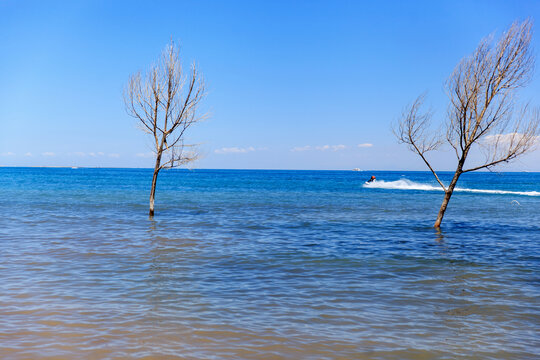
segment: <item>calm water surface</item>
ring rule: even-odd
[[[454,194],[440,234],[431,227],[443,196],[428,172],[373,172],[380,181],[371,188],[362,184],[372,173],[342,171],[240,171],[207,170],[163,172],[159,177],[155,220],[146,217],[151,170],[0,168],[0,358],[5,359],[494,359],[538,359],[540,355],[540,173],[469,173],[458,184],[463,191]]]

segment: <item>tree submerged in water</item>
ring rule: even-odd
[[[515,99],[516,90],[526,85],[531,79],[534,66],[534,56],[530,47],[532,28],[531,22],[527,20],[521,23],[515,23],[495,42],[488,38],[481,41],[475,52],[461,61],[457,66],[447,82],[446,87],[450,100],[447,117],[444,125],[447,131],[444,135],[431,130],[431,112],[421,112],[424,95],[419,96],[404,112],[395,131],[399,141],[408,145],[411,151],[419,155],[433,174],[445,193],[434,227],[439,229],[449,201],[461,174],[482,169],[489,169],[502,163],[507,163],[532,150],[538,142],[540,127],[540,112],[525,106],[519,111],[515,111],[516,104]],[[449,185],[445,186],[426,157],[426,153],[440,148],[445,141],[453,148],[457,159],[457,167]],[[486,158],[481,164],[466,168],[465,163],[469,154],[482,149]]]
[[[187,129],[192,125],[202,120],[206,116],[198,114],[198,107],[205,94],[205,89],[203,79],[196,66],[192,64],[189,74],[184,74],[179,55],[179,48],[172,42],[165,48],[158,62],[149,69],[145,74],[137,73],[131,77],[124,94],[124,100],[128,114],[139,120],[142,130],[152,136],[152,145],[155,157],[155,163],[150,194],[149,209],[150,218],[154,216],[154,204],[157,179],[160,170],[178,167],[193,161],[198,157],[192,145],[184,144],[184,136]]]

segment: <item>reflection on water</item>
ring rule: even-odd
[[[143,170],[78,170],[77,175],[56,171],[3,169],[0,190],[5,201],[0,204],[0,358],[13,359],[131,358],[246,359],[308,358],[317,359],[412,359],[453,358],[534,359],[539,355],[538,254],[540,236],[538,198],[520,199],[519,212],[507,213],[513,206],[506,195],[467,194],[453,197],[442,233],[431,227],[441,195],[361,188],[352,172],[168,172],[159,184],[157,215],[152,221],[146,217],[147,173]],[[480,179],[469,187],[486,188],[488,180]],[[414,173],[416,182],[427,181],[429,174]],[[376,178],[389,178],[392,173],[380,173]]]

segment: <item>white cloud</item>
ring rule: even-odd
[[[256,151],[257,150],[253,147],[242,148],[236,147],[222,147],[224,148],[216,149],[214,152],[218,154],[240,153],[244,153]]]
[[[312,147],[308,145],[308,146],[299,147],[295,147],[290,151],[296,152],[303,151],[307,151],[312,150]]]
[[[109,152],[108,157],[115,158],[119,158],[120,156],[120,154],[114,153],[110,153]]]
[[[57,155],[53,152],[44,152],[43,151],[42,156],[49,156],[51,157]]]
[[[105,156],[105,153],[101,152],[88,152],[90,153],[80,152],[80,151],[78,152],[68,153],[69,156],[85,157],[88,156],[94,157],[99,156]]]
[[[314,147],[309,145],[301,147],[295,147],[290,150],[294,152],[305,151],[317,150],[320,151],[325,151],[329,150],[334,151],[338,151],[343,150],[347,148],[347,146],[342,144],[338,144],[340,145],[328,145],[318,146]]]
[[[330,150],[333,151],[339,151],[345,149],[346,147],[347,146],[341,144],[339,145],[328,145],[320,146],[316,147],[317,150],[324,151]]]
[[[370,143],[361,143],[363,144],[358,144],[357,147],[362,148],[372,147],[374,145]]]
[[[147,158],[151,158],[155,155],[151,152],[146,152],[148,153],[138,153],[135,155],[136,157]]]
[[[5,153],[1,153],[0,155],[3,156],[15,156],[15,153],[11,152],[3,152]]]
[[[34,155],[30,152],[28,152],[24,155],[27,157],[31,157]]]
[[[507,145],[511,143],[515,144],[521,140],[524,135],[525,134],[517,133],[509,133],[507,134],[499,134],[489,135],[485,137],[484,142],[489,144],[493,144],[497,143]],[[536,136],[534,140],[536,142],[540,142],[540,136]]]

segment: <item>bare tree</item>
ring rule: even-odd
[[[540,126],[540,114],[538,110],[531,111],[527,105],[521,111],[515,111],[516,104],[515,99],[516,90],[526,85],[532,77],[535,59],[530,46],[532,31],[531,21],[527,20],[521,23],[515,23],[495,42],[489,38],[482,40],[474,53],[460,62],[448,80],[446,86],[450,101],[445,125],[446,133],[431,130],[431,112],[421,112],[424,95],[419,96],[403,113],[395,133],[399,141],[408,145],[411,150],[419,155],[433,174],[445,193],[434,227],[439,228],[443,219],[447,206],[460,176],[464,173],[484,169],[490,169],[499,164],[511,161],[533,149],[538,142]],[[449,185],[445,186],[426,157],[426,153],[439,148],[446,141],[454,150],[457,160],[457,167]],[[485,159],[481,164],[466,168],[465,163],[470,151],[483,150]]]
[[[180,166],[193,161],[198,157],[192,145],[184,144],[184,136],[187,129],[192,125],[202,120],[206,116],[198,114],[198,107],[205,94],[205,89],[203,79],[196,66],[192,64],[188,74],[184,74],[179,55],[179,49],[172,41],[164,50],[158,61],[145,74],[137,73],[131,76],[124,94],[124,100],[128,114],[137,119],[143,131],[152,136],[152,145],[155,156],[155,163],[150,195],[149,216],[154,217],[154,204],[157,179],[160,170]]]

